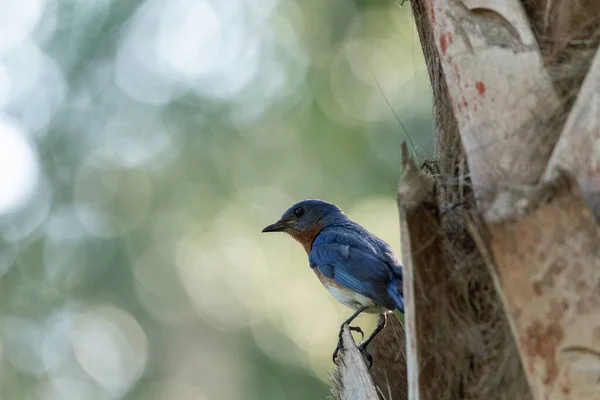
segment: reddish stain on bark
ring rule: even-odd
[[[484,83],[480,81],[477,81],[475,85],[478,91],[480,96],[485,97],[485,93],[486,89]]]
[[[521,338],[523,347],[528,356],[528,368],[532,374],[535,374],[534,358],[543,362],[545,366],[545,374],[543,377],[543,384],[550,385],[556,381],[559,373],[559,368],[556,359],[556,354],[557,348],[564,338],[564,333],[559,323],[551,322],[545,325],[541,322],[536,320],[531,323],[526,329],[524,337]]]
[[[436,19],[435,16],[435,11],[434,9],[432,0],[425,0],[424,3],[425,8],[429,18],[433,25],[434,24],[435,24]]]
[[[446,34],[442,34],[440,38],[440,46],[442,54],[442,55],[446,55],[447,45],[447,38]]]
[[[455,63],[453,66],[455,74],[456,80],[457,78],[457,82],[460,86],[461,80],[461,78],[459,69],[457,65]]]

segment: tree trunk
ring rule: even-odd
[[[600,5],[599,1],[548,0],[411,0],[432,86],[436,132],[436,161],[420,169],[404,155],[405,166],[398,193],[406,301],[406,358],[389,357],[379,365],[378,376],[384,375],[398,391],[386,394],[371,381],[381,399],[600,399],[600,162]],[[391,352],[393,342],[385,341],[373,344],[380,353]],[[404,335],[395,334],[396,342],[404,342]]]

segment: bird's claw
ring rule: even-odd
[[[350,331],[354,331],[360,333],[361,335],[361,340],[363,340],[365,335],[364,334],[363,330],[358,326],[350,326],[348,325],[348,327]],[[347,324],[343,324],[340,328],[338,336],[341,339],[343,332],[344,327],[347,326]]]
[[[366,358],[367,364],[367,368],[369,369],[372,367],[373,363],[373,358],[371,354],[367,351],[366,347],[362,344],[358,345],[358,349],[362,355]],[[342,347],[342,343],[340,339],[334,351],[332,358],[333,362],[337,365],[337,358],[339,351]]]
[[[366,344],[361,343],[358,347],[358,351],[359,350],[361,354],[363,354],[367,361],[367,368],[369,369],[372,367],[373,363],[373,359],[372,355],[368,352],[366,348]]]
[[[332,356],[333,363],[337,365],[337,358],[339,351],[340,350],[342,346],[341,345],[341,341],[338,341],[338,344],[335,349]]]
[[[349,330],[357,332],[361,334],[361,340],[363,340],[365,336],[363,330],[358,326],[349,326]]]
[[[339,352],[342,347],[342,339],[343,329],[345,325],[345,324],[341,326],[338,338],[338,342],[332,356],[332,359],[335,364],[337,364],[336,360]],[[363,330],[358,326],[348,326],[349,330],[357,332],[361,334],[361,340],[363,340],[365,335],[364,334]]]

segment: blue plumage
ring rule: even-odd
[[[347,288],[371,299],[378,305],[388,309],[397,308],[404,313],[404,306],[401,294],[402,286],[402,272],[401,267],[394,253],[389,251],[389,246],[384,242],[350,220],[348,224],[329,227],[321,231],[314,241],[309,256],[310,267],[318,269],[325,276],[336,281]]]
[[[322,283],[335,298],[356,312],[341,325],[349,324],[361,312],[381,313],[376,330],[358,347],[366,353],[366,347],[373,337],[385,327],[386,311],[396,309],[404,313],[404,300],[402,290],[402,266],[391,246],[348,218],[336,205],[319,200],[304,200],[290,207],[277,222],[264,228],[262,232],[286,232],[303,245],[308,254],[310,266]],[[334,362],[341,345],[341,329],[340,338],[334,354]],[[350,327],[354,330],[363,331],[356,327]]]

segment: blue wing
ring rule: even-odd
[[[309,257],[311,267],[316,268],[327,277],[335,280],[342,285],[373,300],[378,304],[389,309],[397,308],[403,311],[403,301],[401,293],[401,267],[393,260],[387,260],[379,248],[378,243],[374,243],[364,237],[364,232],[356,232],[337,229],[339,230],[324,230],[314,241]]]

